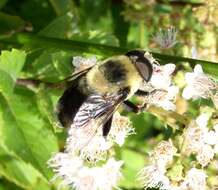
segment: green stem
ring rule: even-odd
[[[139,23],[139,28],[140,32],[139,39],[139,44],[141,48],[144,48],[145,46],[145,27],[144,20],[141,20]]]
[[[108,56],[122,54],[128,51],[130,49],[125,48],[105,45],[100,44],[96,44],[87,42],[83,42],[74,40],[70,40],[60,39],[35,35],[24,33],[20,33],[10,36],[6,36],[0,37],[0,43],[5,43],[23,45],[27,45],[48,48],[54,48],[68,51],[77,52],[82,52],[87,53],[98,54]],[[189,58],[185,57],[177,56],[162,54],[154,52],[149,52],[157,59],[161,60],[166,63],[168,62],[172,62],[176,64],[180,62],[188,62],[190,63],[192,67],[197,64],[201,64],[205,72],[212,75],[216,77],[218,77],[218,63],[209,61]]]
[[[60,16],[61,14],[61,12],[58,5],[57,6],[56,1],[52,0],[49,0],[49,1],[53,8],[57,16]]]

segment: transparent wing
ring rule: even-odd
[[[95,94],[94,95],[90,95],[84,103],[82,104],[74,118],[73,125],[76,127],[84,127],[94,120],[100,125],[104,124],[107,120],[113,113],[119,105],[125,98],[124,99],[124,95],[121,94],[117,95],[113,95],[103,96]]]

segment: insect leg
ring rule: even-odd
[[[147,91],[139,90],[135,92],[135,95],[140,96],[148,96],[150,93]]]
[[[106,138],[109,133],[109,131],[110,131],[113,118],[113,116],[111,116],[108,121],[104,124],[103,129],[102,127],[103,137],[105,137]]]
[[[123,102],[129,112],[130,111],[137,113],[141,111],[140,107],[131,102],[127,100]]]

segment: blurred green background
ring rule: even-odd
[[[53,174],[47,165],[47,160],[56,152],[63,149],[66,136],[66,131],[56,128],[55,104],[64,89],[53,89],[36,82],[40,80],[54,82],[64,78],[72,73],[72,58],[77,55],[86,56],[93,54],[100,58],[104,58],[114,53],[119,53],[124,48],[141,48],[165,54],[190,57],[215,61],[217,58],[218,4],[216,0],[110,0],[0,0],[0,48],[2,52],[0,58],[0,190],[48,190],[57,189],[57,185],[48,183]],[[136,173],[147,163],[148,152],[159,140],[168,138],[174,130],[166,124],[178,125],[173,121],[168,122],[166,118],[161,120],[149,113],[142,113],[138,115],[129,113],[137,134],[129,137],[123,148],[115,147],[117,158],[125,161],[123,172],[124,177],[120,184],[123,189],[142,189],[141,185],[135,182]],[[163,49],[152,39],[161,28],[167,28],[172,26],[177,29],[177,43],[172,49]],[[21,85],[15,82],[19,78],[29,78],[34,81],[30,84]],[[193,108],[198,107],[198,102],[193,104],[189,111],[189,116],[195,116],[199,113]],[[41,37],[52,37],[53,40],[46,38],[37,39],[27,34],[37,35]],[[69,41],[61,41],[64,40],[73,40],[73,46],[69,45]],[[90,47],[89,43],[98,44]],[[114,46],[109,48],[100,45]],[[180,113],[187,111],[181,108]],[[59,44],[57,39],[61,39]]]

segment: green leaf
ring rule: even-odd
[[[144,156],[135,152],[131,151],[132,150],[123,149],[121,153],[121,157],[125,164],[122,172],[123,174],[123,178],[120,183],[120,186],[128,189],[141,188],[142,188],[142,184],[136,183],[138,173],[144,166]]]
[[[14,80],[17,78],[18,74],[22,69],[24,65],[26,57],[26,53],[25,52],[20,50],[12,49],[12,51],[3,51],[1,52],[0,61],[0,69],[5,71],[6,72],[11,75]]]
[[[122,13],[124,10],[124,2],[122,1],[111,1],[111,11],[113,22],[113,27],[115,36],[119,39],[120,45],[121,46],[126,46],[127,38],[127,36],[130,24],[124,20],[124,16],[123,18]],[[121,27],[122,25],[122,29]]]
[[[7,150],[4,146],[0,145],[0,174],[5,177],[8,181],[12,182],[18,186],[25,189],[29,190],[30,189],[37,189],[35,188],[41,186],[45,189],[49,189],[49,185],[46,181],[40,174],[40,173],[35,170],[31,165],[27,164],[17,157],[12,153]]]
[[[12,78],[8,73],[1,69],[0,70],[0,93],[11,94],[13,90],[14,84],[14,82]]]
[[[9,0],[0,0],[0,9],[4,7],[4,6],[7,2]]]
[[[68,11],[72,11],[74,8],[74,4],[72,0],[49,0],[50,3],[55,11],[57,15],[62,15],[68,12]]]
[[[43,118],[45,118],[46,122],[47,120],[48,122],[54,131],[56,131],[58,125],[57,122],[55,114],[55,112],[52,100],[50,94],[50,89],[45,89],[47,88],[43,85],[41,85],[37,93],[37,102],[38,108]]]
[[[26,72],[34,78],[34,77],[38,79],[54,82],[64,78],[64,77],[69,76],[72,72],[72,54],[67,52],[61,51],[57,51],[53,49],[49,49],[51,50],[46,50],[42,52],[39,56],[30,62],[28,63],[31,64],[31,67],[26,68]],[[46,65],[44,64],[47,63]]]
[[[25,21],[20,18],[19,16],[14,16],[4,13],[0,12],[0,33],[3,34],[12,33],[16,31],[18,31],[24,29],[25,25]],[[0,9],[3,5],[5,5],[3,4],[5,3],[0,1]],[[2,3],[3,3],[2,5],[1,2]]]
[[[75,16],[70,12],[67,13],[55,19],[42,30],[39,32],[39,36],[40,35],[51,37],[62,38],[66,38],[71,35],[73,29],[76,29],[71,27],[73,22],[75,25],[76,21]]]
[[[52,153],[58,151],[57,139],[50,128],[46,125],[48,125],[40,116],[38,108],[37,110],[36,97],[34,93],[26,89],[22,91],[16,88],[13,94],[14,82],[12,77],[16,78],[21,70],[24,63],[25,57],[25,53],[15,50],[11,52],[4,51],[0,57],[0,71],[1,77],[0,82],[0,142],[6,146],[9,150],[14,152],[17,156],[21,158],[25,161],[32,164],[36,168],[45,176],[50,179],[51,175],[51,171],[47,167],[46,161],[50,158]]]
[[[36,168],[45,176],[50,179],[51,175],[51,171],[47,167],[46,161],[51,157],[52,153],[58,151],[57,140],[52,131],[48,129],[47,125],[39,116],[37,112],[33,108],[35,107],[31,101],[26,98],[18,96],[12,95],[6,98],[0,95],[0,132],[1,142],[5,144],[8,148],[25,161],[30,163]]]
[[[18,190],[22,190],[24,189],[19,187],[13,183],[9,181],[4,178],[1,177],[0,180],[0,190],[11,190],[9,189]]]
[[[82,42],[70,40],[64,40],[53,38],[39,36],[35,35],[23,34],[16,34],[10,37],[4,37],[0,38],[0,42],[14,43],[21,44],[35,45],[40,47],[55,48],[65,50],[69,52],[73,52],[78,51],[85,53],[90,53],[103,55],[108,56],[120,54],[122,54],[128,51],[128,49],[106,45],[92,43],[86,42]],[[155,58],[156,58],[166,63],[168,62],[172,62],[176,64],[182,62],[187,62],[191,64],[193,66],[197,64],[201,64],[205,72],[217,78],[218,78],[218,63],[204,60],[201,60],[184,57],[179,56],[175,56],[151,52]]]

